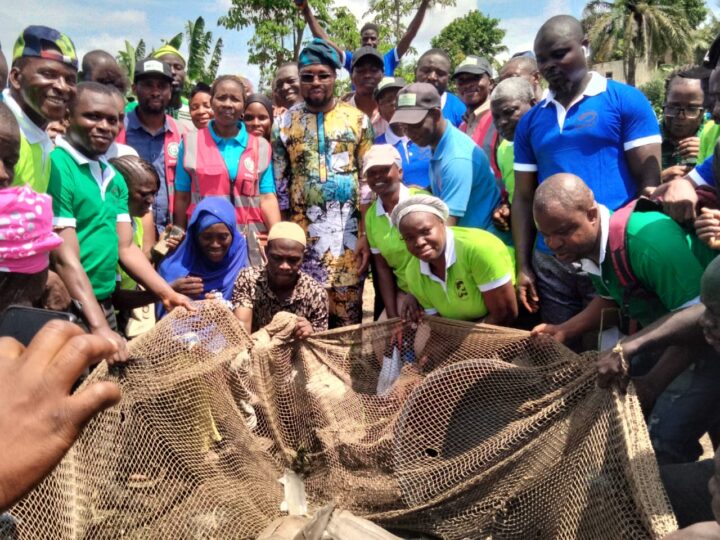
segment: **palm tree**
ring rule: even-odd
[[[211,31],[205,31],[205,22],[203,17],[199,17],[194,21],[188,20],[186,24],[185,34],[188,44],[188,53],[187,78],[189,82],[194,83],[201,81],[209,84],[215,79],[222,56],[223,43],[222,38],[218,38],[213,48],[212,44],[213,36]]]
[[[125,50],[119,51],[116,57],[119,63],[125,70],[130,81],[133,81],[136,63],[143,59],[145,57],[146,47],[144,42],[141,38],[135,47],[125,39]]]
[[[681,6],[667,4],[667,0],[593,0],[586,5],[583,14],[583,24],[587,34],[594,61],[610,61],[616,54],[623,60],[626,82],[631,85],[635,85],[636,69],[639,61],[654,62],[669,55],[675,63],[690,61],[692,57],[692,43],[689,37],[691,33],[684,10]]]

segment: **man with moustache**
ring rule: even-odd
[[[459,127],[463,121],[463,117],[467,109],[466,105],[454,94],[447,90],[450,76],[451,61],[446,51],[441,49],[433,48],[422,54],[418,60],[415,72],[415,78],[416,82],[428,83],[435,87],[440,96],[442,114],[454,127]]]
[[[531,312],[540,311],[544,323],[560,324],[582,310],[592,297],[593,290],[588,275],[558,261],[537,235],[532,218],[532,204],[536,187],[548,177],[560,172],[571,173],[583,178],[601,204],[614,211],[636,196],[646,187],[658,185],[660,178],[660,136],[658,124],[648,100],[639,90],[589,71],[587,65],[587,42],[580,22],[571,16],[562,15],[551,18],[542,25],[535,39],[534,49],[539,69],[549,84],[549,95],[522,117],[516,128],[514,144],[516,182],[512,216],[512,229],[518,269],[517,287],[521,303]]]
[[[303,270],[326,287],[330,303],[330,328],[361,322],[363,278],[359,270],[370,256],[361,219],[359,175],[363,156],[373,143],[374,133],[368,117],[356,108],[335,98],[334,91],[337,70],[342,66],[337,51],[322,39],[314,39],[300,54],[298,63],[303,104],[296,105],[279,117],[273,127],[272,141],[275,176],[281,209],[287,210],[291,220],[305,229],[308,239]],[[359,237],[362,238],[361,260],[357,262],[355,252]]]
[[[279,116],[287,110],[298,103],[302,102],[302,97],[300,93],[300,82],[297,62],[290,62],[280,66],[277,71],[273,84],[274,115]]]
[[[56,149],[51,153],[52,167],[48,192],[53,198],[54,224],[64,242],[54,253],[55,268],[67,287],[74,302],[74,310],[92,333],[107,338],[118,344],[117,356],[123,360],[128,354],[124,341],[117,333],[117,324],[111,296],[115,288],[117,261],[145,287],[159,296],[168,310],[180,304],[191,309],[189,298],[175,292],[155,271],[143,253],[132,241],[133,235],[128,208],[128,192],[124,178],[102,158],[120,130],[119,113],[112,90],[107,86],[92,82],[84,82],[77,86],[77,94],[70,104],[69,126],[66,136],[58,135]]]
[[[146,59],[137,64],[135,72],[133,90],[138,99],[138,106],[127,114],[124,122],[125,131],[117,142],[125,143],[135,149],[140,157],[153,164],[160,177],[160,186],[153,209],[153,218],[159,235],[171,221],[173,209],[175,171],[179,152],[180,132],[176,121],[165,112],[172,97],[173,76],[168,65],[158,59]]]
[[[349,98],[347,102],[364,112],[371,120],[376,138],[385,133],[388,125],[379,113],[378,106],[374,94],[383,77],[384,62],[381,54],[373,47],[362,47],[354,53],[351,71],[351,80],[355,90]]]
[[[77,80],[78,62],[74,46],[69,37],[54,29],[43,26],[28,26],[17,40],[13,49],[11,70],[9,76],[9,87],[3,91],[3,100],[15,115],[21,130],[20,158],[15,168],[14,185],[28,184],[34,191],[46,193],[50,176],[50,160],[49,155],[53,148],[53,143],[45,130],[49,122],[65,120],[68,103],[73,97]]]

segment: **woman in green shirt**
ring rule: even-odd
[[[416,194],[427,193],[419,188],[409,188],[403,184],[402,167],[402,159],[396,148],[388,144],[376,144],[364,155],[362,173],[370,189],[377,195],[377,199],[372,203],[365,215],[365,227],[377,277],[377,288],[376,293],[381,295],[385,309],[379,320],[398,317],[400,303],[408,289],[404,276],[405,267],[412,258],[398,230],[391,222],[390,215],[397,204]]]
[[[518,310],[514,287],[514,266],[508,249],[502,241],[489,232],[479,229],[447,226],[448,208],[439,198],[426,195],[414,195],[398,204],[392,212],[392,221],[399,231],[413,257],[406,267],[405,276],[410,293],[401,306],[402,318],[418,321],[425,314],[429,315],[436,314],[446,318],[480,322],[498,325],[509,325],[517,318]]]

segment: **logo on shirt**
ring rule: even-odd
[[[456,292],[457,292],[457,296],[459,299],[463,299],[467,297],[468,296],[468,292],[464,283],[462,280],[458,280],[455,284]]]
[[[176,142],[172,142],[168,144],[167,149],[168,156],[175,159],[178,157],[179,151],[179,144]]]
[[[576,124],[576,129],[581,129],[590,128],[596,125],[598,120],[598,113],[595,111],[589,111],[585,112],[578,116]]]
[[[247,157],[243,160],[243,164],[246,170],[250,173],[254,173],[255,171],[255,165],[254,161],[251,157]]]

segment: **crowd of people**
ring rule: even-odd
[[[497,69],[495,59],[469,55],[454,68],[446,51],[431,48],[418,57],[412,82],[394,76],[422,24],[430,0],[422,0],[403,38],[384,55],[378,51],[379,28],[370,22],[361,28],[362,47],[347,52],[330,40],[306,2],[299,9],[313,35],[294,62],[279,66],[267,95],[254,92],[251,81],[236,75],[221,75],[211,84],[197,83],[185,96],[187,59],[168,44],[137,64],[132,81],[107,51],[91,51],[80,62],[70,37],[46,26],[27,26],[9,52],[9,70],[0,50],[0,310],[21,305],[72,315],[75,325],[105,342],[84,338],[58,322],[43,334],[52,346],[9,347],[13,358],[60,355],[68,338],[84,352],[70,370],[74,379],[91,359],[127,360],[126,339],[142,334],[174,308],[197,309],[196,300],[222,299],[249,334],[261,329],[281,310],[297,314],[297,339],[332,328],[362,323],[365,279],[374,281],[374,319],[399,317],[412,322],[432,316],[529,329],[536,339],[555,339],[576,350],[599,349],[598,383],[623,389],[633,380],[659,464],[671,472],[679,465],[700,492],[713,470],[703,463],[700,440],[706,433],[715,447],[720,443],[720,263],[714,260],[720,245],[720,199],[716,192],[720,156],[720,43],[713,45],[702,66],[685,66],[668,75],[661,119],[641,91],[590,70],[582,23],[566,14],[552,17],[538,29],[533,51],[519,52]],[[87,400],[72,433],[95,411],[118,401],[113,389],[104,382]],[[707,491],[705,513],[683,514],[683,492],[672,500],[682,526],[712,519]],[[349,71],[353,91],[339,97],[337,76],[342,69]],[[44,455],[25,483],[30,486],[52,461]],[[705,523],[706,530],[718,534],[718,525]]]

